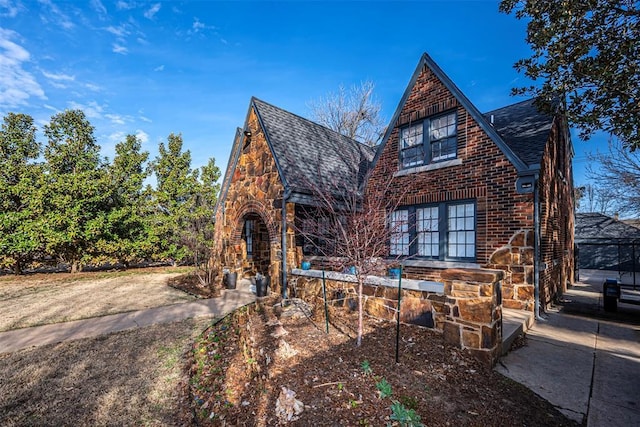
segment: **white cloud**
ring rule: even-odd
[[[69,109],[77,109],[82,110],[85,114],[87,118],[94,119],[101,119],[103,116],[104,107],[100,105],[95,101],[92,101],[85,105],[78,103],[74,101],[69,101]]]
[[[63,28],[68,30],[74,27],[74,24],[70,18],[65,14],[54,4],[49,0],[39,0],[41,4],[48,7],[51,15],[50,17],[40,15],[42,19],[46,22],[51,22],[55,23],[59,25]]]
[[[117,43],[114,43],[113,46],[113,52],[116,53],[125,55],[128,53],[128,49],[124,46],[121,45]]]
[[[113,133],[108,136],[108,140],[112,143],[115,144],[125,140],[126,136],[125,132],[121,131],[118,131]]]
[[[121,124],[121,125],[125,124],[125,119],[123,116],[116,114],[105,114],[105,117],[109,119],[110,120],[112,124]]]
[[[98,85],[91,83],[86,83],[84,86],[88,89],[95,92],[98,92],[102,90],[102,87]]]
[[[145,116],[144,117],[144,112],[143,110],[139,110],[138,112],[139,116],[138,115],[139,120],[149,123],[152,123],[152,120]]]
[[[163,71],[165,67],[164,65],[165,64],[161,65],[153,69],[155,70],[152,71],[159,72]]]
[[[119,0],[121,1],[116,2],[116,8],[119,10],[129,10],[134,8],[135,6],[136,5],[132,2],[130,2]]]
[[[17,17],[18,13],[24,10],[23,6],[19,3],[12,4],[11,0],[0,0],[0,16],[12,18]]]
[[[46,95],[33,75],[22,67],[23,65],[30,60],[30,55],[28,51],[11,40],[17,38],[18,34],[13,31],[0,28],[0,105],[4,106],[13,107],[27,104],[27,101],[33,96],[46,100]]]
[[[54,73],[50,73],[46,71],[42,70],[42,74],[48,79],[58,81],[73,81],[75,80],[75,76],[62,73],[58,74]]]
[[[201,30],[206,28],[206,26],[204,23],[200,22],[198,18],[194,18],[194,21],[192,25],[194,32],[197,32]]]
[[[136,130],[136,132],[135,136],[139,139],[142,144],[147,143],[149,140],[149,135],[145,132],[141,130]]]
[[[117,27],[111,26],[106,27],[105,30],[110,33],[118,37],[123,37],[129,34],[124,25],[121,25]]]
[[[100,0],[91,0],[91,5],[94,9],[97,12],[104,17],[104,16],[108,15],[107,9],[106,8],[102,3]]]
[[[155,3],[151,8],[144,12],[144,17],[148,19],[153,19],[154,17],[159,11],[161,7],[161,4],[159,3]]]

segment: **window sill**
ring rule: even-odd
[[[401,261],[401,265],[408,267],[423,267],[443,269],[457,268],[462,269],[478,269],[482,267],[478,264],[473,262],[455,261],[424,260],[417,260],[409,260]]]
[[[400,170],[394,173],[394,177],[406,176],[411,174],[429,171],[460,165],[462,164],[462,160],[460,158],[456,158],[451,160],[424,165]]]

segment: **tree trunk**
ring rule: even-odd
[[[363,282],[362,284],[363,278],[360,277],[360,273],[358,273],[358,322],[357,339],[356,343],[357,347],[360,347],[362,341],[363,331]]]
[[[17,275],[21,275],[23,271],[22,268],[22,263],[20,259],[17,259],[14,265],[14,274]]]
[[[78,273],[82,271],[82,266],[80,262],[78,261],[72,261],[71,266],[71,273],[73,274]]]

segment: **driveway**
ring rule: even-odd
[[[603,311],[601,293],[603,278],[599,272],[581,272],[581,280],[566,292],[561,303],[546,312],[527,333],[526,345],[511,352],[501,359],[496,369],[505,375],[525,385],[556,406],[567,416],[590,427],[640,425],[640,306],[620,303],[617,313],[608,313]]]

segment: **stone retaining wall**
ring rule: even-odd
[[[505,274],[501,271],[479,269],[475,270],[458,270],[451,269],[441,271],[440,276],[443,285],[440,292],[402,288],[400,318],[401,322],[430,327],[443,331],[445,340],[449,344],[463,348],[487,364],[493,365],[497,359],[502,339],[501,282]],[[385,320],[395,321],[397,313],[398,288],[393,286],[378,284],[366,284],[363,289],[364,309],[368,315]],[[334,305],[343,306],[347,309],[357,310],[357,284],[353,275],[331,273],[333,277],[325,279],[328,300]],[[318,277],[311,277],[308,272],[298,274],[294,271],[291,275],[291,283],[292,295],[315,304],[323,301],[322,288],[322,279]],[[415,281],[406,280],[408,285]],[[390,282],[383,280],[379,283]]]

